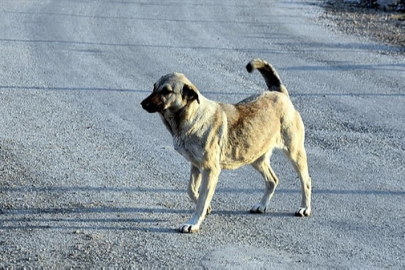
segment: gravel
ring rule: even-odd
[[[396,11],[394,6],[391,10],[386,11],[377,5],[370,6],[370,1],[366,0],[356,1],[327,0],[320,5],[326,10],[320,17],[325,20],[330,21],[330,27],[332,31],[339,31],[359,37],[368,39],[392,46],[392,53],[398,53],[403,54],[405,51],[405,14],[402,12]]]
[[[319,6],[324,1],[264,1],[260,0],[188,1],[121,1],[32,0],[28,1],[2,1],[0,8],[0,168],[0,268],[194,268],[223,269],[382,268],[403,269],[405,265],[404,190],[405,158],[404,59],[402,54],[392,55],[393,46],[330,30],[333,22],[321,18],[325,13]],[[248,210],[262,197],[263,185],[261,178],[249,167],[223,172],[212,204],[213,211],[197,234],[178,234],[177,227],[188,219],[194,208],[186,194],[189,164],[173,150],[171,139],[158,116],[145,113],[139,104],[152,89],[153,83],[163,74],[175,71],[183,72],[209,98],[225,102],[235,102],[263,89],[264,83],[259,74],[248,75],[243,66],[254,57],[266,59],[276,67],[306,125],[306,146],[313,185],[313,216],[308,218],[295,218],[293,214],[300,201],[300,185],[295,172],[279,152],[272,157],[272,165],[280,180],[268,212],[263,215],[251,215]]]

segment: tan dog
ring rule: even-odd
[[[270,156],[274,148],[280,148],[289,159],[300,177],[302,186],[302,197],[301,208],[296,212],[296,216],[309,216],[311,212],[311,181],[308,171],[306,152],[304,146],[304,126],[300,116],[291,102],[287,90],[281,81],[277,73],[271,65],[260,59],[254,59],[246,67],[249,72],[258,69],[264,78],[270,91],[257,95],[252,96],[234,105],[215,102],[204,97],[198,90],[183,74],[177,73],[169,74],[162,77],[154,84],[153,92],[141,103],[143,108],[150,113],[158,112],[163,122],[173,137],[174,148],[191,163],[191,173],[188,189],[188,193],[191,199],[196,202],[196,210],[190,219],[180,227],[180,232],[190,233],[198,231],[205,215],[210,213],[211,209],[210,204],[222,169],[234,169],[250,163],[265,179],[265,192],[260,202],[251,208],[250,213],[264,213],[278,183],[278,179],[270,166]]]

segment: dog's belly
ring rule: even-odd
[[[251,136],[241,136],[243,140],[238,139],[234,139],[233,142],[227,145],[222,149],[221,153],[220,164],[223,169],[235,169],[245,165],[251,164],[274,148],[280,148],[281,144],[279,136],[278,136],[271,132],[267,132],[263,130],[259,136],[257,133],[254,140]]]
[[[247,151],[248,152],[242,151],[242,153],[237,153],[236,151],[232,151],[231,154],[225,155],[222,156],[220,163],[221,168],[226,169],[236,169],[240,167],[245,165],[250,164],[256,160],[265,153],[257,152],[251,153]]]

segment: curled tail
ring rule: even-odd
[[[266,83],[269,91],[277,91],[285,94],[288,96],[288,92],[286,88],[282,82],[278,74],[271,64],[270,64],[263,60],[258,58],[251,60],[247,65],[246,68],[249,73],[253,72],[256,69],[260,72],[265,80]]]

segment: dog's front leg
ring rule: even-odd
[[[191,164],[191,167],[190,178],[188,187],[187,192],[190,198],[193,202],[197,203],[197,202],[199,195],[199,190],[201,182],[201,177],[202,175],[199,168]],[[208,215],[210,214],[212,210],[211,206],[208,206],[206,214]]]
[[[210,207],[210,203],[214,194],[220,172],[220,169],[214,168],[216,169],[203,169],[201,175],[201,182],[200,189],[195,212],[192,216],[187,223],[183,224],[180,228],[180,232],[185,233],[193,233],[198,231],[202,222],[204,219]]]
[[[191,200],[192,200],[196,203],[199,196],[199,189],[201,182],[201,174],[200,169],[192,164],[191,163],[191,167],[190,178],[187,192]]]

